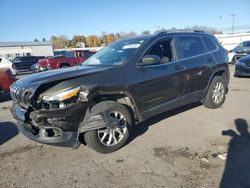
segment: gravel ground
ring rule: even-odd
[[[125,147],[114,153],[106,155],[100,154],[82,145],[77,150],[68,148],[55,147],[36,143],[19,134],[9,110],[12,102],[8,94],[1,97],[0,104],[0,187],[91,187],[207,187],[228,187],[250,187],[250,135],[247,128],[250,121],[250,78],[236,78],[232,77],[234,70],[231,66],[231,78],[228,95],[225,103],[221,108],[213,110],[204,107],[198,104],[189,105],[155,117],[134,128],[134,132],[130,141]]]

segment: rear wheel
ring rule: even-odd
[[[66,64],[63,64],[62,66],[61,64],[61,68],[68,68],[70,66]]]
[[[117,120],[118,122],[118,126],[108,127],[103,128],[91,131],[85,133],[84,138],[87,145],[98,152],[103,153],[110,153],[115,151],[124,146],[128,139],[130,130],[131,130],[132,120],[131,115],[128,109],[123,105],[119,103],[111,101],[105,101],[100,103],[99,103],[92,108],[91,112],[94,113],[104,112],[108,113],[109,116]]]
[[[226,88],[225,79],[224,81],[223,77],[217,76],[215,76],[210,86],[206,95],[206,97],[204,101],[203,105],[208,108],[217,108],[221,106],[224,102],[226,97]]]

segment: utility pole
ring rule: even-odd
[[[234,30],[235,26],[234,23],[234,18],[236,15],[235,14],[231,14],[232,18],[233,18],[232,21],[232,32],[234,35]]]

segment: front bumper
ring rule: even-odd
[[[19,130],[23,135],[32,140],[40,143],[58,146],[67,147],[78,148],[80,144],[80,143],[78,140],[78,138],[77,131],[63,131],[62,129],[55,127],[43,127],[39,128],[38,133],[34,133],[25,123],[18,121],[17,125]],[[51,132],[53,131],[57,133],[55,133]]]
[[[237,65],[236,63],[235,70],[235,74],[233,75],[238,76],[250,76],[250,67],[245,66],[241,65]]]
[[[78,140],[78,129],[82,120],[82,118],[85,115],[82,108],[83,104],[74,105],[74,108],[72,107],[66,109],[44,110],[40,110],[31,112],[30,115],[33,123],[28,123],[27,119],[29,119],[27,111],[23,110],[18,104],[14,103],[11,109],[12,114],[17,121],[17,125],[20,132],[27,137],[32,140],[41,143],[53,145],[57,146],[70,147],[76,148],[81,144]],[[59,118],[64,117],[64,121],[53,121],[54,124],[50,124],[46,121],[50,118]],[[82,113],[82,117],[80,116]]]

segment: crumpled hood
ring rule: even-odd
[[[78,77],[85,76],[91,74],[92,74],[112,68],[111,66],[76,66],[74,67],[52,70],[39,73],[35,73],[29,76],[27,76],[19,80],[14,84],[20,87],[29,88],[35,91],[40,85],[45,84],[51,82],[62,80],[65,80]]]

